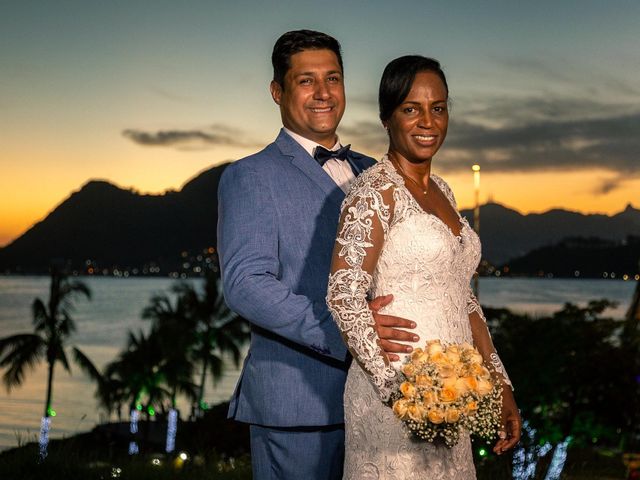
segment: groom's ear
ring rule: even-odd
[[[270,84],[270,91],[273,99],[276,104],[279,105],[281,104],[282,88],[280,84],[274,80],[272,80]]]

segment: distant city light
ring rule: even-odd
[[[183,461],[186,461],[188,458],[188,454],[184,452],[182,452],[179,454],[179,458]]]

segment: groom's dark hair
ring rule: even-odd
[[[287,72],[291,66],[291,56],[305,50],[318,50],[327,49],[335,53],[342,71],[343,69],[341,47],[338,41],[334,38],[324,33],[310,30],[288,31],[280,37],[275,43],[272,55],[273,75],[273,80],[276,82],[284,89],[284,79]]]

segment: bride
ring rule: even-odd
[[[499,454],[513,447],[519,440],[521,424],[510,381],[492,343],[482,311],[469,286],[471,278],[480,261],[480,239],[458,212],[453,194],[443,179],[431,173],[431,160],[445,140],[448,124],[448,88],[445,76],[438,61],[420,56],[405,56],[394,60],[384,69],[379,92],[380,117],[389,137],[389,151],[380,162],[363,173],[356,181],[344,202],[333,257],[327,297],[328,305],[355,359],[349,371],[345,392],[345,422],[346,434],[345,479],[474,479],[475,475],[470,439],[464,434],[454,447],[416,440],[385,403],[398,387],[398,372],[401,362],[390,362],[380,347],[367,297],[393,294],[394,301],[383,312],[417,321],[416,332],[424,340],[438,339],[447,344],[469,342],[476,346],[497,380],[503,383],[502,431],[493,451]]]

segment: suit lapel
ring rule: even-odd
[[[283,154],[292,158],[292,165],[297,168],[302,172],[323,191],[328,200],[335,203],[339,207],[345,196],[343,192],[334,181],[303,148],[282,130],[275,141],[275,143]]]

